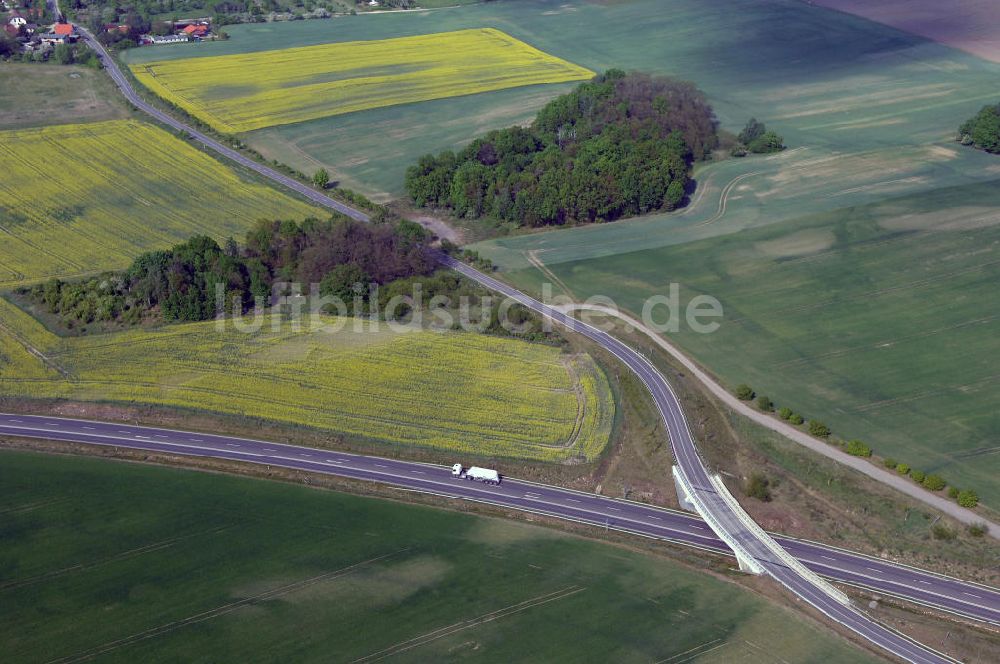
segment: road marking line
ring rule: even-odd
[[[269,448],[264,448],[264,451],[269,452],[273,452],[277,451],[277,450]]]
[[[90,427],[84,426],[83,429],[88,430],[95,430],[95,427]]]
[[[201,439],[197,439],[192,438],[188,439],[191,442],[205,442]]]
[[[416,474],[425,474],[424,471],[415,470],[411,470],[410,472]]]
[[[835,558],[824,555],[821,554],[820,557],[825,559],[828,560],[835,561]]]
[[[966,592],[963,591],[963,595],[964,593],[965,595],[979,599],[981,599],[980,597],[974,594]]]
[[[139,439],[149,439],[149,437],[147,436],[139,435],[135,435],[134,438]]]
[[[934,585],[930,582],[922,580],[918,580],[919,583],[926,585]]]
[[[608,510],[617,511],[621,511],[619,508],[613,507],[608,506],[607,508]]]
[[[329,463],[343,463],[343,461],[342,460],[334,459],[327,459],[326,461]]]
[[[21,423],[22,423],[22,420],[16,419],[11,419],[10,422]]]
[[[376,462],[375,466],[381,468],[386,468],[389,467],[383,464],[377,464]]]
[[[866,567],[869,571],[880,572],[882,571],[879,569],[870,567]]]
[[[567,498],[565,499],[569,502],[577,503],[580,503],[581,501],[571,498]]]
[[[657,516],[649,515],[649,517],[648,518],[660,521],[662,521],[662,518]]]
[[[230,443],[226,443],[226,446],[233,447],[240,447],[240,445],[238,444]]]
[[[168,436],[160,434],[157,434],[153,437],[165,439],[169,437]]]

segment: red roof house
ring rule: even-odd
[[[67,23],[56,23],[53,27],[53,33],[59,35],[68,36],[74,34],[74,25]]]
[[[186,34],[191,37],[201,37],[205,35],[208,31],[208,26],[204,25],[196,25],[192,24],[185,27],[182,32]]]

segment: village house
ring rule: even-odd
[[[186,34],[191,39],[201,39],[207,36],[211,27],[203,23],[198,24],[191,24],[183,28],[182,33]]]

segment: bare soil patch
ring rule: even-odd
[[[951,0],[947,3],[935,0],[813,0],[809,3],[861,16],[962,50],[988,60],[1000,63],[1000,17],[995,0]]]

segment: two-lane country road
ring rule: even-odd
[[[721,484],[714,482],[698,453],[682,409],[666,378],[640,354],[614,337],[587,325],[502,283],[495,279],[448,257],[442,257],[445,264],[484,286],[507,296],[598,343],[612,353],[640,378],[650,391],[667,431],[680,479],[690,490],[689,498],[714,532],[729,548],[733,549],[741,563],[767,574],[783,585],[800,599],[863,638],[906,661],[922,664],[936,664],[953,660],[886,627],[843,600],[842,594],[799,563],[772,538],[755,524]],[[193,140],[229,159],[299,193],[315,203],[362,221],[368,220],[368,216],[269,168],[255,162],[160,111],[142,100],[105,49],[87,32],[81,29],[88,44],[98,53],[101,63],[130,102],[157,120],[191,136]]]
[[[688,513],[505,477],[498,487],[452,478],[448,467],[339,452],[229,436],[132,425],[120,423],[15,414],[0,414],[0,434],[123,448],[169,454],[218,458],[379,482],[411,490],[520,510],[602,527],[730,555],[730,550],[701,519]],[[799,560],[815,572],[831,580],[907,600],[995,626],[1000,626],[1000,590],[818,543],[775,535],[776,539]]]

